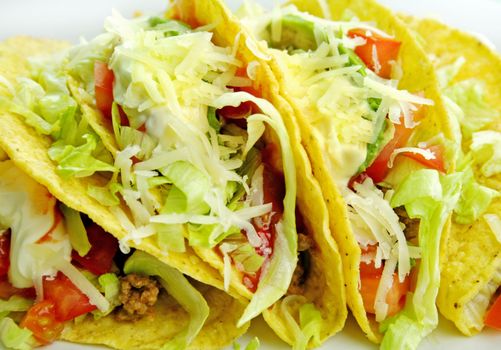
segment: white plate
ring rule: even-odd
[[[161,12],[166,6],[167,0],[132,1],[118,0],[93,0],[81,1],[49,0],[40,1],[34,0],[0,0],[0,40],[16,35],[27,35],[50,38],[65,39],[76,42],[81,35],[90,38],[101,31],[104,18],[110,14],[112,8],[117,8],[124,16],[131,16],[137,9],[147,14],[155,14]],[[501,14],[501,1],[487,0],[419,0],[379,0],[383,3],[399,11],[420,16],[432,16],[452,25],[487,37],[500,51],[501,47],[501,32],[499,25]],[[481,335],[471,338],[462,337],[451,323],[442,319],[439,328],[421,343],[420,350],[448,348],[458,350],[498,349],[501,340],[501,333],[486,329]],[[374,349],[377,348],[363,337],[354,320],[350,317],[344,330],[326,342],[320,349]],[[261,318],[253,323],[250,332],[240,341],[243,345],[254,336],[259,336],[263,349],[289,349],[272,332],[265,324]],[[80,345],[58,342],[45,348],[49,350],[80,350],[105,349],[101,347]],[[227,0],[234,10],[241,0]],[[260,0],[262,4],[272,1]]]

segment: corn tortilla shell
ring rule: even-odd
[[[463,334],[471,336],[479,332],[478,326],[467,317],[468,311],[466,307],[493,278],[501,269],[501,244],[496,238],[484,219],[481,218],[471,225],[461,225],[453,223],[447,246],[447,251],[441,273],[441,284],[437,301],[440,312],[448,319],[454,322],[458,328]],[[459,57],[464,57],[465,63],[452,83],[456,83],[468,79],[477,79],[482,81],[486,87],[485,92],[486,102],[498,117],[490,125],[486,125],[482,130],[494,130],[501,133],[501,57],[496,53],[473,36],[431,19],[419,19],[406,16],[402,16],[405,22],[416,32],[427,52],[435,57],[436,68],[454,63]],[[501,192],[501,174],[488,178],[483,177],[478,168],[474,166],[475,177],[480,184],[488,186]],[[492,202],[486,213],[501,215],[501,198],[497,197]],[[469,149],[469,145],[466,141],[462,146],[466,153]]]
[[[350,226],[346,205],[336,186],[329,170],[322,137],[308,122],[308,118],[302,117],[313,111],[301,109],[287,91],[287,79],[276,60],[271,60],[270,65],[280,84],[280,92],[288,101],[293,108],[301,131],[302,139],[312,165],[314,175],[322,187],[323,196],[328,208],[330,229],[339,247],[343,264],[347,303],[362,330],[372,342],[379,343],[382,337],[373,316],[367,316],[359,289],[360,281],[359,270],[361,251]],[[421,123],[416,129],[414,136],[417,142],[428,139],[441,132],[447,138],[452,140],[454,136],[450,124],[441,96],[438,90],[438,84],[433,67],[423,50],[417,44],[405,24],[396,17],[392,11],[371,0],[339,1],[325,1],[327,14],[333,20],[339,20],[346,10],[352,11],[361,21],[373,22],[376,27],[388,33],[402,42],[399,58],[403,73],[399,87],[415,93],[423,92],[426,97],[434,101],[434,106],[427,108],[425,117]],[[288,2],[295,5],[298,9],[320,17],[325,17],[319,1],[311,1],[293,0]],[[448,170],[452,172],[455,166],[453,160],[448,160]],[[441,239],[445,240],[448,231],[447,224]]]
[[[336,244],[329,233],[327,210],[322,200],[320,186],[313,176],[310,164],[305,151],[301,144],[301,136],[290,105],[279,94],[278,84],[266,61],[254,54],[245,43],[253,40],[240,25],[220,0],[208,1],[197,0],[193,1],[176,1],[178,13],[189,23],[215,23],[214,38],[216,43],[223,46],[232,46],[238,36],[237,58],[247,65],[253,61],[259,62],[253,87],[262,97],[271,102],[280,113],[289,134],[296,167],[297,181],[297,206],[302,214],[309,234],[315,242],[314,248],[310,249],[311,267],[305,285],[305,292],[301,299],[302,303],[313,303],[321,313],[323,320],[320,331],[321,341],[341,330],[347,315],[340,255]],[[266,322],[283,340],[290,344],[294,344],[295,334],[286,321],[280,307],[283,302],[279,301],[263,313]],[[212,251],[197,249],[197,253],[222,273],[224,265],[220,257]],[[231,278],[242,295],[250,295],[247,289],[241,282],[241,277]],[[297,311],[294,316],[298,322]],[[272,136],[269,142],[275,142]]]
[[[63,179],[56,173],[56,165],[48,158],[48,150],[52,141],[47,137],[40,136],[34,129],[24,123],[24,118],[1,109],[0,114],[0,150],[3,149],[1,157],[8,156],[19,168],[45,187],[59,200],[73,209],[86,214],[96,223],[119,239],[127,234],[111,211],[86,194],[88,185],[105,186],[108,180],[99,176]],[[63,335],[64,339],[77,342],[105,344],[125,349],[139,348],[137,336],[128,331],[133,328],[138,329],[143,343],[147,343],[146,333],[152,337],[154,344],[165,342],[171,334],[170,330],[163,333],[158,330],[165,325],[167,329],[178,329],[177,320],[188,319],[185,312],[169,298],[164,298],[155,311],[155,318],[166,322],[175,321],[173,326],[155,321],[149,323],[148,319],[144,319],[132,326],[128,323],[118,323],[109,317],[94,321],[88,316],[83,322],[70,326]],[[212,346],[221,347],[246,331],[248,324],[236,329],[236,321],[244,310],[245,303],[237,293],[237,301],[229,295],[214,288],[198,284],[212,309],[208,321],[194,343],[204,348]],[[46,55],[62,49],[68,45],[62,42],[36,39],[25,37],[15,37],[0,44],[0,74],[13,83],[18,76],[27,76],[29,72],[26,57],[34,55]],[[223,281],[219,272],[205,263],[189,248],[186,253],[162,253],[154,240],[145,240],[140,244],[132,247],[145,251],[187,275],[206,284],[222,288]],[[9,93],[4,90],[1,94]],[[125,333],[117,332],[122,329]]]
[[[113,316],[96,319],[91,315],[87,315],[86,318],[66,327],[60,339],[78,343],[95,344],[104,345],[119,349],[130,350],[152,350],[159,349],[165,344],[166,340],[171,339],[185,328],[189,321],[189,314],[171,297],[165,293],[161,293],[152,314],[134,322],[120,322],[115,320]],[[205,298],[210,308],[210,314],[199,334],[190,345],[188,349],[220,349],[248,330],[248,324],[239,329],[234,326],[243,310],[244,305],[216,288],[196,283],[195,285]]]

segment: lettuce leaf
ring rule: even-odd
[[[472,141],[470,148],[476,163],[480,165],[480,171],[485,177],[489,177],[501,173],[501,132],[490,130],[473,133],[472,137]]]
[[[90,134],[86,134],[82,137],[87,141],[83,145],[79,146],[67,145],[60,141],[53,144],[49,150],[49,157],[58,163],[57,170],[60,175],[65,178],[73,177],[84,177],[93,175],[96,172],[102,171],[107,172],[116,172],[117,170],[114,166],[97,159],[92,154],[97,146],[97,136]]]
[[[460,198],[456,207],[454,210],[454,216],[453,218],[456,223],[465,225],[472,224],[481,217],[484,212],[489,208],[490,204],[495,197],[499,196],[498,192],[488,187],[481,185],[475,180],[473,171],[470,165],[463,172],[462,188]]]
[[[14,312],[20,312],[27,311],[33,304],[33,300],[27,299],[24,298],[16,295],[12,296],[7,300],[4,300],[0,299],[0,313],[9,312],[7,313]]]
[[[100,318],[109,315],[115,308],[121,304],[118,297],[120,290],[120,283],[118,278],[116,274],[112,273],[107,273],[99,276],[97,279],[99,286],[100,291],[104,293],[105,297],[108,301],[110,306],[108,310],[103,312],[98,310],[93,311],[94,318]]]
[[[439,256],[442,231],[459,198],[463,174],[440,175],[436,170],[424,169],[411,173],[401,184],[397,189],[391,200],[392,207],[404,206],[410,218],[420,218],[419,235],[419,243],[421,250],[421,258],[416,288],[413,294],[409,293],[406,304],[404,309],[396,315],[385,320],[380,326],[380,330],[385,333],[380,349],[416,349],[420,341],[432,331],[438,325],[438,314],[435,302],[440,282]]]
[[[85,256],[91,250],[91,245],[88,239],[86,230],[84,226],[79,212],[72,209],[63,204],[60,204],[60,208],[62,212],[65,219],[65,223],[69,236],[72,247],[81,257]]]
[[[132,256],[125,262],[124,271],[126,274],[135,273],[158,277],[161,284],[167,291],[190,315],[190,321],[187,327],[164,345],[161,349],[168,350],[177,350],[186,349],[195,337],[200,331],[209,314],[209,306],[201,294],[188,281],[181,272],[163,263],[154,257],[144,252],[136,250]]]
[[[3,344],[7,349],[20,350],[30,350],[35,346],[36,342],[32,336],[32,332],[27,329],[21,328],[10,318],[6,317],[0,321],[0,344]]]

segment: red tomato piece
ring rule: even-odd
[[[92,247],[86,256],[82,257],[75,251],[72,252],[72,260],[82,267],[97,275],[100,275],[109,272],[112,266],[113,260],[118,248],[118,243],[117,239],[105,231],[100,226],[93,224],[86,228],[89,241]]]
[[[489,310],[488,311],[484,322],[486,326],[497,329],[497,330],[501,330],[501,296],[498,296],[496,300]]]
[[[10,249],[11,235],[10,230],[7,230],[6,232],[1,235],[0,236],[0,277],[2,277],[7,276],[10,265]]]
[[[218,115],[219,115],[228,120],[233,119],[244,119],[249,116],[252,112],[253,108],[253,103],[248,101],[244,102],[242,102],[239,106],[235,107],[231,106],[226,106],[222,108],[217,110]]]
[[[20,323],[21,327],[29,329],[37,340],[42,344],[47,344],[52,342],[58,338],[64,328],[64,324],[56,319],[56,308],[53,300],[43,300],[30,308]]]
[[[54,302],[56,320],[62,322],[74,319],[79,316],[96,309],[95,305],[90,304],[88,297],[84,294],[63,274],[59,272],[54,279],[44,278],[43,282],[44,296],[44,300],[49,300]]]
[[[263,177],[263,199],[264,203],[272,203],[272,212],[276,213],[272,216],[272,223],[277,223],[282,216],[283,212],[283,200],[285,196],[285,183],[283,174],[274,170],[271,166],[264,162]]]
[[[442,144],[432,145],[433,146],[426,147],[426,149],[434,153],[436,158],[432,159],[427,159],[422,155],[418,153],[409,152],[401,153],[401,155],[405,156],[414,160],[431,169],[435,169],[441,172],[445,172],[444,157],[444,148]]]
[[[367,264],[362,262],[360,265],[360,272],[361,284],[360,291],[366,312],[371,314],[375,314],[375,310],[374,305],[383,269],[383,267],[379,268],[374,267],[374,262]],[[405,297],[410,288],[410,279],[408,275],[403,282],[398,281],[398,276],[395,272],[393,275],[393,283],[387,295],[386,300],[389,306],[387,315],[390,316],[394,315],[400,311],[405,305]]]
[[[263,163],[263,199],[264,203],[272,203],[272,214],[271,218],[265,216],[262,222],[269,222],[269,225],[265,225],[261,227],[255,227],[258,235],[261,239],[261,245],[255,248],[256,252],[265,258],[264,266],[272,255],[276,236],[275,225],[281,218],[283,214],[283,201],[285,194],[285,188],[284,175],[280,172],[275,170],[268,162],[267,147],[262,151]],[[242,282],[251,292],[255,292],[259,283],[263,266],[261,269],[254,274],[245,274]]]
[[[355,53],[360,57],[367,67],[383,78],[389,79],[391,76],[391,71],[392,67],[391,62],[396,62],[401,44],[402,43],[394,39],[383,37],[373,32],[369,35],[367,29],[353,29],[348,32],[348,36],[353,37],[361,37],[366,40],[366,44],[355,47]]]
[[[109,69],[106,63],[101,61],[95,61],[94,66],[95,90],[96,103],[96,107],[102,112],[105,117],[111,118],[111,113],[112,105],[114,100],[113,95],[113,89],[114,75],[113,71]]]
[[[8,300],[11,296],[16,295],[29,299],[35,299],[36,295],[36,292],[34,288],[27,288],[21,289],[13,287],[11,283],[8,281],[7,276],[0,277],[0,299]]]
[[[388,163],[390,159],[391,155],[396,148],[400,148],[404,146],[407,142],[411,134],[413,129],[407,128],[403,124],[394,124],[395,130],[394,136],[392,140],[384,147],[377,157],[369,167],[365,171],[367,175],[373,179],[374,183],[378,183],[384,180],[389,171]]]

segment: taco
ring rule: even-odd
[[[415,348],[421,339],[433,330],[439,321],[435,301],[439,285],[439,264],[441,243],[446,241],[450,214],[458,199],[461,182],[459,174],[449,175],[454,169],[455,136],[440,94],[433,66],[408,29],[392,12],[372,1],[290,1],[287,6],[267,12],[250,4],[238,11],[243,25],[259,42],[257,46],[270,57],[269,64],[280,83],[280,92],[293,107],[304,145],[309,156],[315,176],[322,185],[323,195],[328,207],[331,231],[339,246],[343,263],[348,304],[363,331],[372,342],[381,342],[383,334],[382,348]]]
[[[282,338],[300,348],[316,345],[342,328],[347,315],[340,256],[335,242],[329,232],[326,207],[321,198],[321,189],[313,176],[288,104],[276,94],[278,86],[267,65],[248,47],[240,28],[217,1],[178,1],[169,13],[170,18],[139,18],[128,21],[115,12],[105,23],[106,33],[71,49],[58,58],[32,60],[26,79],[11,88],[10,99],[4,102],[9,112],[1,114],[0,144],[19,167],[27,171],[69,207],[84,213],[118,239],[122,252],[134,247],[147,252],[192,278],[227,291],[231,296],[251,301],[237,324],[243,325],[263,311],[269,323]]]
[[[0,292],[1,303],[0,343],[8,349],[27,349],[59,339],[82,343],[102,344],[121,349],[155,349],[164,347],[181,348],[220,348],[244,332],[248,327],[237,328],[235,324],[245,305],[213,287],[190,282],[179,272],[146,253],[139,251],[126,255],[118,251],[118,240],[86,217],[59,202],[43,187],[18,169],[11,160],[2,160],[0,164]]]
[[[474,37],[434,20],[405,17],[405,21],[417,34],[424,48],[431,56],[439,74],[441,89],[446,99],[449,113],[458,123],[455,129],[460,141],[457,155],[458,171],[464,172],[463,188],[460,200],[453,216],[453,221],[441,273],[441,283],[437,301],[440,312],[447,318],[455,323],[457,327],[463,334],[471,336],[482,330],[485,325],[501,330],[501,301],[499,294],[501,283],[501,230],[501,199],[498,194],[501,189],[501,160],[499,153],[501,141],[501,59],[498,54]]]

